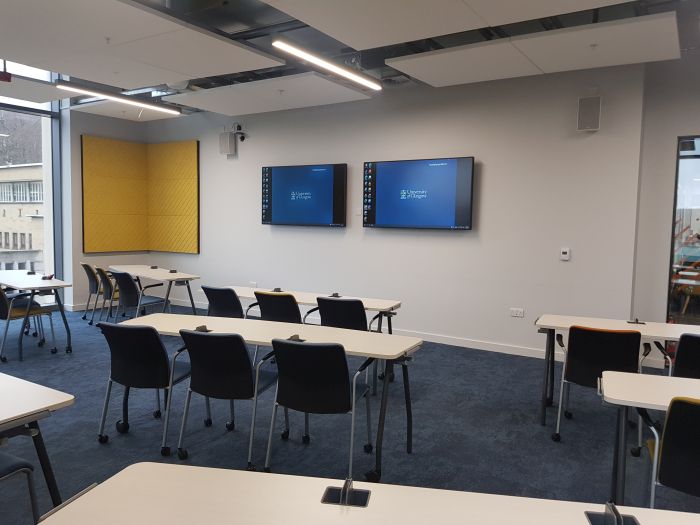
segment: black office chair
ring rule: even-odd
[[[282,292],[267,292],[255,291],[255,296],[257,301],[249,306],[246,312],[246,317],[249,310],[255,306],[259,306],[261,319],[268,321],[295,323],[300,324],[302,321],[301,313],[295,297],[291,294]]]
[[[27,480],[33,519],[33,523],[38,523],[40,518],[38,508],[36,496],[35,487],[33,480],[33,465],[27,461],[7,453],[0,452],[0,482],[19,474],[24,474]]]
[[[164,304],[165,299],[161,297],[146,295],[145,291],[152,288],[163,286],[163,283],[159,283],[141,287],[140,282],[135,280],[129,273],[123,272],[114,272],[113,270],[112,275],[115,280],[119,293],[119,301],[115,315],[118,317],[120,310],[123,306],[125,314],[128,308],[135,308],[135,313],[134,317],[138,317],[142,310],[145,311],[145,307]]]
[[[253,367],[243,338],[237,334],[216,334],[198,331],[180,330],[180,334],[185,344],[191,362],[191,377],[186,400],[177,448],[179,459],[188,458],[188,452],[183,446],[183,439],[188,417],[192,392],[205,396],[207,407],[207,419],[211,422],[211,416],[209,402],[209,398],[228,400],[230,408],[230,420],[225,424],[228,431],[235,429],[234,400],[252,400],[253,404],[248,453],[248,468],[253,471],[252,451],[258,395],[268,389],[277,379],[277,370],[261,370],[262,365],[273,357],[272,352]]]
[[[88,281],[88,285],[89,293],[82,319],[86,321],[88,312],[90,308],[90,304],[93,294],[95,297],[95,306],[101,293],[101,289],[97,274],[94,268],[90,265],[86,263],[80,263],[86,274]]]
[[[326,297],[317,297],[318,310],[321,318],[321,325],[333,327],[364,331],[368,331],[368,325],[366,313],[364,305],[362,301],[358,299],[349,299]]]
[[[97,440],[101,443],[106,443],[109,437],[104,432],[112,385],[115,382],[125,386],[122,407],[122,419],[117,421],[116,428],[119,433],[129,432],[128,401],[131,388],[156,389],[156,409],[153,414],[155,418],[160,418],[160,407],[159,390],[164,388],[166,401],[169,407],[173,386],[190,376],[190,363],[173,361],[172,370],[168,360],[168,355],[156,330],[148,326],[131,326],[109,323],[97,323],[107,341],[111,356],[111,366]]]
[[[29,329],[29,320],[34,319],[36,327],[41,335],[37,346],[41,347],[44,345],[45,339],[43,324],[41,317],[45,315],[49,317],[52,337],[52,344],[51,353],[56,353],[55,338],[52,315],[50,308],[41,305],[34,300],[30,306],[28,301],[32,294],[28,292],[20,293],[11,291],[11,295],[7,295],[4,289],[0,288],[0,321],[4,321],[4,329],[2,339],[0,343],[0,362],[7,363],[7,358],[4,354],[7,337],[11,321],[16,320],[24,320],[28,309],[27,323],[20,328],[27,334]],[[19,347],[19,360],[23,361],[23,346]]]
[[[556,431],[552,436],[552,440],[558,443],[561,439],[560,430],[562,411],[567,419],[571,419],[572,415],[568,408],[570,386],[572,383],[589,388],[598,388],[598,381],[604,371],[613,371],[637,373],[639,365],[639,351],[641,335],[638,331],[624,331],[602,330],[576,326],[569,328],[568,345],[564,347],[562,337],[557,338],[560,346],[565,349],[565,361],[561,381]]]
[[[207,286],[202,285],[202,288],[209,302],[208,312],[208,316],[226,317],[233,318],[244,318],[244,312],[239,298],[235,290],[231,288],[223,288]]]
[[[102,321],[102,317],[104,313],[105,306],[109,300],[109,303],[107,313],[107,320],[110,320],[114,300],[118,300],[119,294],[108,272],[100,267],[95,267],[95,271],[99,279],[101,292],[103,297],[100,314],[98,321]],[[88,324],[93,326],[95,313],[97,308],[97,299],[94,304],[91,318]]]
[[[278,379],[269,432],[265,468],[266,472],[270,470],[270,464],[272,437],[278,406],[305,413],[308,423],[308,414],[351,414],[351,423],[348,478],[352,478],[355,413],[356,400],[360,397],[365,397],[367,417],[367,442],[364,447],[365,452],[370,453],[372,449],[369,389],[368,385],[362,385],[358,388],[357,379],[374,359],[367,359],[353,376],[351,382],[344,348],[341,344],[309,343],[287,340],[273,339],[273,351],[278,369]],[[285,429],[282,435],[283,439],[289,438],[289,420],[285,412]]]

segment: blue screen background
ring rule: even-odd
[[[272,167],[272,222],[280,224],[317,225],[327,225],[333,223],[333,165],[306,166]]]
[[[376,212],[375,225],[380,226],[429,227],[446,228],[455,226],[455,209],[457,185],[457,159],[436,159],[432,160],[388,162],[376,162]]]

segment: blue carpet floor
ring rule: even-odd
[[[571,408],[575,419],[564,421],[561,444],[551,440],[556,414],[554,407],[548,411],[548,427],[539,426],[537,414],[542,368],[542,360],[426,343],[410,365],[414,420],[414,453],[405,453],[405,415],[400,373],[391,388],[385,442],[382,482],[418,486],[601,503],[608,500],[616,411],[604,406],[593,390],[572,387]],[[67,498],[93,482],[101,482],[133,462],[153,461],[237,469],[245,469],[251,402],[236,403],[236,430],[227,433],[228,402],[212,401],[214,425],[204,427],[204,400],[194,396],[186,444],[190,457],[183,462],[175,455],[165,458],[160,455],[161,421],[152,417],[155,401],[153,391],[132,391],[129,434],[117,434],[114,425],[120,417],[122,388],[115,386],[107,424],[110,442],[101,446],[96,437],[109,367],[109,352],[101,332],[80,319],[80,314],[68,314],[73,334],[74,354],[50,354],[28,338],[24,363],[17,362],[16,331],[11,333],[6,354],[11,361],[0,365],[0,371],[74,394],[77,402],[40,423],[63,497]],[[303,415],[291,413],[291,440],[284,442],[275,434],[272,465],[273,472],[312,476],[342,478],[346,475],[349,416],[311,416],[311,444],[302,445]],[[0,485],[0,521],[3,525],[31,523],[25,481],[18,477]],[[627,504],[645,506],[648,497],[649,459],[645,451],[640,458],[628,457]],[[37,481],[42,514],[50,509],[50,501],[30,438],[14,437],[3,450],[23,457],[37,464]],[[254,463],[263,465],[273,393],[271,389],[260,398],[254,452]],[[700,513],[700,500],[660,487],[657,493],[657,507]],[[374,465],[374,456],[363,453],[364,406],[358,407],[355,467],[358,478]],[[175,448],[184,401],[185,383],[175,388],[170,443]],[[380,397],[372,397],[373,434],[375,433]],[[170,337],[166,345],[173,350],[180,341]],[[63,329],[58,325],[59,342],[63,343]],[[637,434],[630,431],[630,445]]]

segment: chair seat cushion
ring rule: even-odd
[[[10,319],[14,320],[15,319],[19,319],[23,318],[26,314],[26,305],[23,307],[13,307],[10,313]],[[31,316],[44,314],[44,310],[41,306],[37,305],[32,305],[29,312],[30,317]]]
[[[30,462],[18,457],[4,452],[0,452],[0,478],[2,478],[23,469],[28,469],[33,471],[33,466]]]

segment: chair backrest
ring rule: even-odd
[[[93,267],[86,263],[80,263],[84,270],[88,280],[89,286],[89,294],[96,294],[99,289],[99,284],[97,275]]]
[[[138,305],[140,292],[135,280],[128,272],[114,272],[113,270],[112,275],[115,280],[117,288],[119,292],[119,303],[125,307],[135,307]]]
[[[97,275],[102,286],[102,289],[104,296],[107,300],[111,300],[114,294],[114,287],[111,279],[107,273],[103,268],[99,267],[95,267],[95,271]]]
[[[700,379],[700,336],[689,334],[682,334],[676,349],[674,366],[673,367],[673,375],[679,377],[683,377]]]
[[[697,475],[700,465],[700,400],[685,398],[674,398],[669,405],[661,441],[658,474],[658,479],[661,484],[695,496],[700,496],[700,479]]]
[[[324,297],[318,297],[317,302],[322,326],[328,326],[355,330],[368,331],[367,319],[364,306],[361,300],[357,299],[348,299]]]
[[[254,291],[261,313],[262,320],[272,321],[294,323],[302,323],[301,314],[298,305],[294,296],[287,293]]]
[[[243,338],[237,334],[228,334],[212,333],[184,330],[180,330],[180,334],[188,351],[191,367],[190,389],[199,394],[220,399],[251,399],[254,394],[254,375],[250,358]]]
[[[565,380],[584,386],[596,388],[598,379],[604,371],[616,371],[633,373],[638,371],[639,349],[642,334],[636,331],[620,331],[593,329],[579,326],[572,326],[569,331],[565,375]]]
[[[352,408],[350,381],[347,362],[343,345],[328,343],[307,343],[273,338],[272,344],[278,369],[278,379],[277,402],[281,405],[294,410],[318,414],[347,413]]]
[[[235,290],[231,288],[225,288],[206,286],[203,285],[202,288],[209,302],[208,316],[226,317],[233,318],[244,318],[243,309],[239,298]]]
[[[169,383],[169,365],[167,353],[157,332],[153,327],[145,326],[127,326],[122,324],[104,323],[97,323],[107,341],[111,355],[111,379],[123,385],[136,388],[166,388]]]

